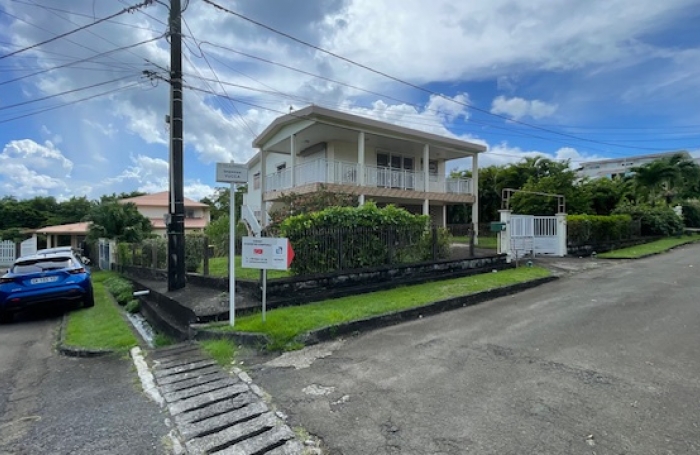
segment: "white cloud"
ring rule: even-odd
[[[108,123],[107,125],[103,125],[102,123],[95,121],[87,119],[83,119],[83,122],[87,125],[93,128],[104,135],[110,138],[114,137],[118,130],[118,129],[114,127],[112,123]]]
[[[3,193],[22,198],[40,195],[52,195],[60,198],[67,193],[71,193],[70,188],[65,179],[69,177],[73,167],[73,162],[65,157],[62,152],[49,141],[41,144],[29,139],[9,141],[4,147],[0,157],[0,174],[3,178],[1,184]]]
[[[539,119],[550,116],[557,110],[558,105],[554,104],[549,104],[539,100],[527,100],[519,97],[507,98],[503,96],[498,96],[492,101],[491,113],[508,115],[514,119],[519,120],[525,117],[530,117],[534,119]]]

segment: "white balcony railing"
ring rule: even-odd
[[[426,188],[423,172],[365,165],[363,170],[358,163],[345,162],[320,159],[303,163],[295,167],[295,187],[315,183],[331,183],[347,185],[360,185],[359,173],[363,171],[364,181],[364,186],[407,190],[425,192]],[[471,179],[456,179],[440,177],[436,174],[431,174],[427,190],[431,192],[444,193],[472,194],[472,186]],[[266,175],[266,191],[278,191],[292,188],[291,175],[291,168]]]

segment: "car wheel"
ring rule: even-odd
[[[14,318],[14,314],[10,312],[0,312],[0,323],[5,324],[10,323],[12,322]]]
[[[89,293],[86,295],[83,301],[83,307],[88,308],[90,307],[94,307],[95,303],[94,298],[94,293],[92,289],[90,289]]]

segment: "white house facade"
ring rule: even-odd
[[[395,204],[415,213],[430,215],[436,224],[445,225],[448,205],[471,205],[473,222],[478,223],[477,191],[479,179],[456,179],[445,176],[450,160],[470,158],[474,177],[478,177],[478,154],[486,150],[485,146],[399,126],[316,106],[311,106],[277,118],[254,141],[252,145],[260,151],[248,162],[249,173],[248,190],[243,203],[249,205],[264,226],[268,221],[267,214],[274,209],[280,197],[291,192],[302,194],[318,191],[322,186],[331,191],[357,194],[359,205],[368,200],[375,201],[378,205]]]

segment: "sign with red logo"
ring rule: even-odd
[[[247,268],[282,270],[287,270],[294,258],[294,252],[288,238],[245,237],[242,238],[242,267]]]

